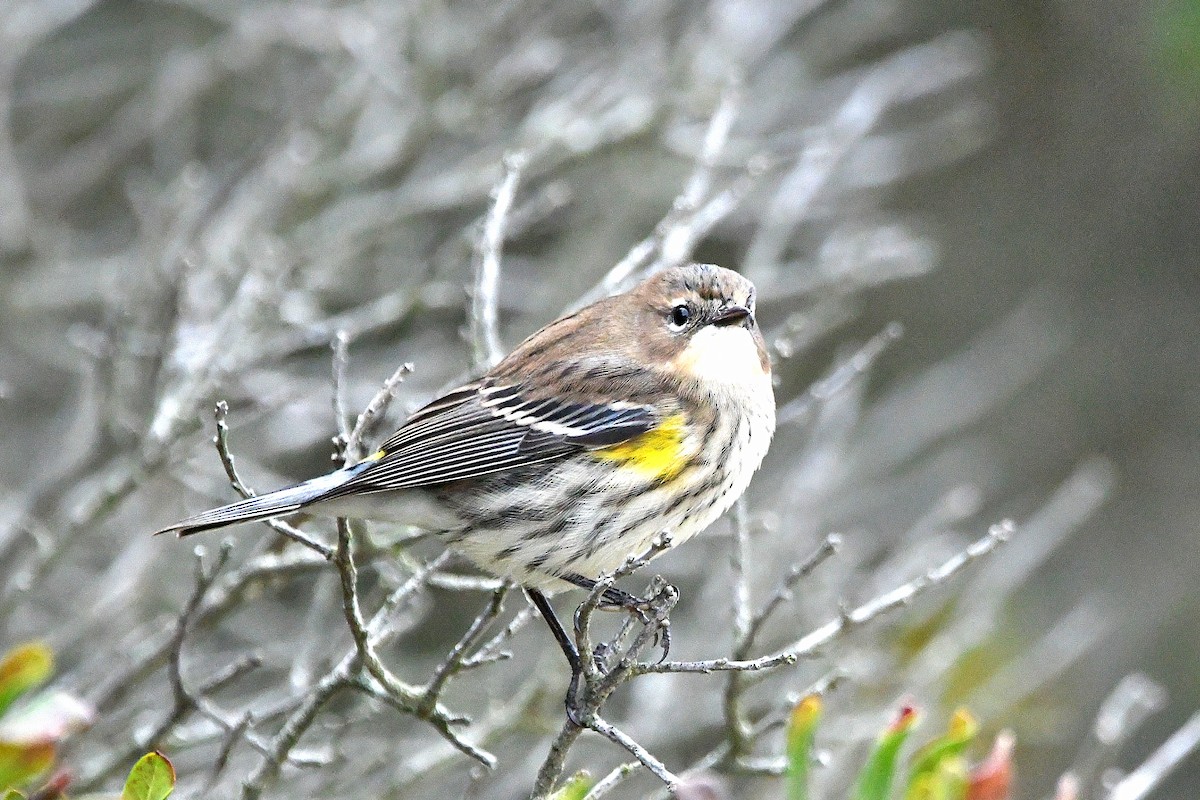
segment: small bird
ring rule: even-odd
[[[660,271],[624,294],[604,299],[542,327],[481,378],[445,394],[415,412],[377,451],[358,464],[293,486],[197,514],[160,530],[184,535],[300,511],[315,515],[401,522],[427,528],[487,572],[514,580],[527,589],[571,661],[571,647],[544,594],[572,586],[592,588],[599,577],[620,567],[630,556],[645,552],[660,533],[667,532],[674,546],[709,526],[743,493],[768,450],[776,423],[768,353],[755,319],[754,284],[733,271],[712,265],[693,264]],[[605,593],[605,601],[631,609],[638,599],[616,589]]]

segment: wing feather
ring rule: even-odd
[[[617,444],[651,429],[659,418],[653,407],[623,402],[587,402],[557,398],[529,398],[514,387],[472,383],[446,395],[417,411],[381,448],[383,456],[329,494],[329,498],[354,493],[401,490],[473,478],[567,456],[580,450]]]

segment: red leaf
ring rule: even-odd
[[[1015,740],[1011,732],[1003,731],[997,736],[991,752],[987,758],[973,769],[968,779],[966,800],[1010,800],[1014,772],[1012,758]]]

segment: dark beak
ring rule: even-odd
[[[737,324],[744,320],[753,317],[749,309],[740,305],[731,305],[724,308],[711,320],[712,324],[720,327]]]

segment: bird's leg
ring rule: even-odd
[[[641,598],[615,587],[609,586],[602,592],[600,608],[604,610],[623,610],[633,615],[644,625],[658,624],[648,612],[653,602],[653,598]],[[659,627],[656,633],[656,644],[660,645],[662,650],[660,662],[666,659],[670,648],[670,628],[664,625]],[[562,579],[588,591],[594,590],[596,581],[577,574],[561,575]],[[604,645],[600,644],[593,656],[599,666],[605,658]]]
[[[546,622],[568,661],[571,671],[571,676],[565,700],[566,712],[572,723],[580,727],[585,727],[578,714],[578,694],[583,675],[582,662],[577,648],[572,639],[562,625],[547,597],[541,592],[535,589],[526,589],[527,594]]]

